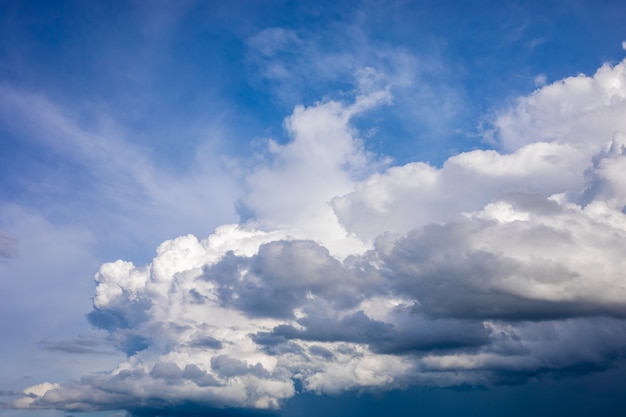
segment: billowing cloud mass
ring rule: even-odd
[[[594,76],[581,75],[552,83],[517,101],[516,105],[496,115],[493,124],[494,149],[462,153],[448,159],[440,168],[419,161],[385,169],[365,149],[350,121],[373,106],[391,103],[389,90],[364,92],[351,105],[330,100],[297,109],[284,122],[291,141],[282,145],[269,141],[269,163],[252,169],[241,204],[251,216],[246,224],[221,226],[205,240],[188,235],[161,243],[151,264],[141,267],[122,260],[102,265],[96,276],[97,287],[88,321],[109,333],[111,342],[128,356],[116,369],[62,384],[45,382],[26,389],[15,407],[96,410],[190,404],[214,408],[233,407],[272,409],[302,391],[338,393],[348,390],[386,390],[414,385],[443,386],[521,383],[536,376],[605,370],[626,351],[626,159],[626,65],[625,60],[615,66],[603,65]]]

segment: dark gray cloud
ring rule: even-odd
[[[197,290],[193,289],[189,291],[189,295],[191,296],[191,302],[195,303],[202,304],[206,301],[206,297],[199,293]]]
[[[174,381],[180,379],[182,375],[182,371],[175,363],[167,362],[159,362],[154,366],[150,372],[150,376],[154,378],[161,378],[170,381]]]
[[[179,385],[183,384],[185,380],[191,381],[199,387],[219,386],[220,384],[214,377],[194,364],[188,364],[182,370],[176,363],[170,362],[158,362],[152,369],[149,374],[151,378],[163,380],[168,385]]]
[[[249,258],[238,257],[231,253],[227,254],[220,262],[205,269],[203,276],[205,280],[217,283],[221,301],[226,305],[232,306],[252,316],[267,316],[281,318],[289,318],[294,316],[294,309],[306,305],[308,294],[320,297],[338,308],[346,308],[356,305],[366,296],[376,291],[376,284],[383,283],[370,265],[368,269],[360,268],[346,267],[329,253],[328,249],[312,241],[275,241],[261,245],[257,255]],[[352,257],[350,262],[357,263]]]
[[[211,375],[194,364],[188,364],[184,369],[181,375],[185,379],[191,380],[200,387],[213,386],[220,385],[218,381]]]
[[[151,339],[131,330],[123,329],[112,332],[110,338],[111,342],[115,347],[118,350],[130,356],[149,347],[151,344]]]
[[[490,343],[489,332],[480,322],[451,320],[427,320],[418,316],[408,316],[402,326],[371,319],[362,310],[338,320],[327,317],[309,317],[298,320],[298,324],[304,328],[300,329],[290,325],[282,325],[278,326],[268,333],[261,334],[254,340],[260,344],[269,345],[283,343],[292,339],[325,342],[347,342],[367,345],[375,352],[391,354],[400,354],[418,351],[445,350],[477,347]]]
[[[40,344],[48,350],[64,352],[70,354],[99,354],[106,353],[108,346],[103,340],[96,339],[78,338],[78,339],[59,341],[41,341]]]
[[[18,396],[22,395],[22,393],[17,391],[9,390],[0,390],[0,396]]]
[[[308,350],[311,354],[322,357],[326,360],[332,360],[334,356],[334,355],[330,350],[323,347],[324,346],[316,345],[311,345]]]
[[[495,220],[460,218],[454,222],[441,225],[431,225],[413,231],[403,238],[381,237],[377,242],[377,254],[385,265],[383,272],[391,283],[392,292],[403,295],[409,295],[415,299],[414,312],[432,317],[521,320],[548,320],[561,318],[597,316],[626,317],[626,303],[618,299],[608,300],[604,297],[594,297],[576,288],[579,283],[596,279],[595,272],[572,270],[572,254],[581,250],[583,236],[578,236],[560,226],[514,222],[503,224]],[[518,194],[512,201],[522,201],[516,208],[520,210],[537,209],[534,215],[554,214],[555,208],[551,202],[531,196],[525,199]],[[619,240],[612,237],[610,242],[600,243],[614,250],[620,246]],[[614,280],[617,276],[608,267],[606,279]],[[572,223],[586,220],[572,216]],[[529,249],[536,241],[536,246],[528,256]],[[571,213],[561,212],[566,220]],[[571,296],[556,295],[570,291]],[[536,285],[537,291],[527,290]],[[589,265],[597,261],[590,258]],[[573,252],[565,252],[569,246]],[[540,247],[547,248],[542,254]]]
[[[234,376],[251,374],[260,378],[270,378],[270,373],[265,369],[261,363],[257,363],[254,365],[249,365],[244,361],[242,361],[227,355],[221,355],[211,358],[211,367],[219,376],[228,378]]]
[[[194,347],[206,348],[215,349],[222,349],[222,342],[215,338],[210,336],[202,336],[192,341],[190,345]]]
[[[250,335],[251,339],[265,352],[272,356],[277,355],[295,355],[297,356],[306,357],[304,348],[297,343],[289,340],[284,336],[279,336],[272,332],[261,332]]]
[[[106,330],[123,329],[133,328],[137,326],[148,318],[147,313],[151,305],[151,301],[144,298],[140,300],[125,299],[123,304],[121,301],[117,306],[110,306],[105,310],[94,306],[93,310],[87,314],[88,321],[95,327]]]

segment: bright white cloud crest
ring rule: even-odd
[[[388,389],[418,384],[441,386],[520,382],[530,375],[606,368],[626,347],[626,283],[624,279],[626,240],[626,61],[614,66],[604,65],[593,77],[577,76],[542,87],[496,118],[494,125],[501,150],[479,150],[450,157],[440,168],[417,162],[369,174],[366,167],[373,162],[350,124],[350,117],[390,98],[388,91],[368,92],[350,105],[329,101],[296,109],[285,123],[292,141],[282,146],[271,142],[272,163],[256,169],[247,181],[248,192],[242,202],[256,217],[247,224],[224,226],[202,241],[190,235],[163,242],[151,264],[141,268],[123,260],[103,265],[96,276],[97,286],[90,322],[109,332],[111,341],[129,357],[114,370],[62,385],[42,384],[29,388],[15,406],[77,410],[128,408],[153,401],[192,402],[214,407],[276,408],[300,389],[334,394],[348,389]]]

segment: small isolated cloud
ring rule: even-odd
[[[249,47],[265,57],[272,57],[281,53],[287,53],[297,47],[301,47],[304,43],[303,41],[294,31],[281,28],[269,28],[261,31],[249,39],[248,43]]]
[[[22,392],[22,397],[17,400],[15,400],[14,405],[18,408],[27,408],[33,404],[36,401],[41,398],[49,392],[55,390],[61,386],[58,384],[53,384],[46,382],[26,388]]]
[[[41,346],[48,350],[61,352],[74,355],[75,354],[101,354],[109,351],[108,344],[104,346],[105,341],[101,340],[85,338],[77,338],[72,340],[52,341],[44,340],[40,342]]]
[[[18,392],[10,390],[0,390],[0,396],[18,396],[22,394],[21,392]]]
[[[522,383],[533,377],[583,374],[608,369],[623,357],[626,347],[626,288],[624,280],[626,241],[626,69],[626,61],[614,66],[604,65],[593,77],[575,76],[544,86],[498,115],[494,124],[499,149],[473,151],[452,156],[439,169],[419,161],[370,173],[366,166],[376,158],[364,151],[350,117],[389,99],[387,90],[358,97],[352,105],[328,100],[309,107],[297,107],[285,124],[292,140],[283,146],[270,142],[271,162],[253,168],[242,203],[255,218],[246,224],[222,226],[204,240],[188,234],[162,243],[151,263],[142,267],[120,260],[102,265],[96,276],[96,290],[89,322],[108,333],[111,344],[128,356],[116,369],[62,384],[43,383],[26,389],[14,406],[24,408],[55,408],[74,411],[125,409],[138,416],[185,410],[247,409],[273,410],[300,392],[339,393],[349,390],[389,390],[413,385],[450,387]],[[53,345],[68,350],[81,344]],[[285,35],[273,34],[277,46]]]
[[[534,77],[534,85],[537,87],[543,87],[547,82],[547,76],[544,74],[538,74],[538,75]]]

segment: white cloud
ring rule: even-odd
[[[573,146],[548,143],[532,143],[511,154],[501,154],[492,150],[467,152],[449,158],[440,169],[419,162],[391,168],[382,174],[376,174],[356,185],[354,192],[333,199],[332,204],[339,219],[348,231],[370,242],[377,236],[385,232],[403,233],[413,228],[449,220],[463,212],[477,210],[500,196],[513,191],[522,190],[549,195],[567,190],[582,191],[585,186],[584,171],[590,164],[590,159]],[[565,171],[571,175],[561,175]]]
[[[568,192],[570,198],[577,202],[589,185],[588,171],[594,166],[593,158],[600,158],[607,147],[613,146],[618,153],[626,127],[626,60],[614,67],[605,64],[593,77],[578,76],[559,81],[541,88],[529,96],[520,98],[516,106],[499,114],[494,123],[500,146],[505,151],[483,150],[462,153],[448,159],[440,169],[418,162],[391,168],[382,174],[376,174],[356,185],[354,192],[333,198],[332,204],[338,217],[347,230],[369,241],[385,231],[403,233],[411,228],[448,220],[461,212],[478,210],[506,193],[521,190],[547,195]],[[612,180],[618,181],[617,166],[610,163]]]
[[[60,388],[60,384],[53,384],[46,382],[40,384],[29,387],[23,390],[23,397],[15,401],[16,408],[27,408],[32,405],[35,400],[42,397],[49,391]]]
[[[14,404],[21,407],[75,410],[130,408],[149,396],[172,404],[193,403],[209,407],[275,408],[296,394],[296,384],[309,392],[337,393],[347,389],[376,390],[418,385],[443,386],[524,382],[530,375],[587,372],[609,368],[626,347],[626,289],[623,280],[626,227],[624,175],[626,163],[624,71],[626,61],[614,67],[604,66],[592,77],[576,76],[541,88],[498,116],[494,124],[503,150],[479,150],[450,157],[440,169],[417,162],[375,173],[360,181],[371,161],[350,124],[351,116],[389,98],[384,90],[359,97],[352,106],[329,100],[310,107],[298,107],[284,124],[292,140],[283,145],[270,142],[271,162],[251,171],[243,204],[258,217],[244,226],[224,226],[203,241],[189,235],[163,242],[152,262],[143,268],[121,260],[103,265],[98,274],[91,323],[107,331],[113,344],[128,357],[111,372],[90,375],[61,386],[43,385]]]
[[[533,80],[536,87],[542,87],[546,85],[547,81],[547,76],[544,74],[540,74],[536,76],[535,75],[534,80]]]
[[[550,142],[558,144],[568,144],[577,148],[589,155],[594,154],[610,140],[617,131],[626,132],[626,119],[622,116],[626,110],[626,60],[612,67],[608,64],[603,65],[592,77],[581,75],[557,81],[542,88],[530,95],[519,99],[515,107],[499,115],[494,123],[496,128],[501,146],[505,151],[514,151],[530,143],[541,142]]]
[[[270,140],[268,145],[271,163],[256,169],[246,178],[247,194],[241,203],[256,216],[255,226],[270,230],[278,228],[287,230],[296,236],[313,239],[324,243],[334,252],[346,254],[359,247],[360,241],[350,240],[337,221],[329,202],[335,196],[347,193],[352,189],[354,178],[369,173],[377,166],[377,161],[363,149],[362,140],[356,136],[356,132],[349,124],[351,117],[389,99],[389,94],[385,89],[358,96],[354,104],[347,105],[334,101],[323,102],[311,107],[297,106],[292,115],[285,120],[285,127],[292,140],[282,146]]]
[[[430,316],[525,319],[594,315],[624,317],[626,289],[622,281],[621,272],[626,265],[621,257],[626,236],[626,216],[602,202],[594,202],[584,208],[574,205],[563,206],[537,195],[523,194],[509,197],[509,201],[489,205],[482,211],[443,225],[431,225],[413,232],[399,240],[381,239],[377,245],[385,263],[390,270],[389,275],[397,284],[402,295],[411,294],[419,303],[418,310]]]

